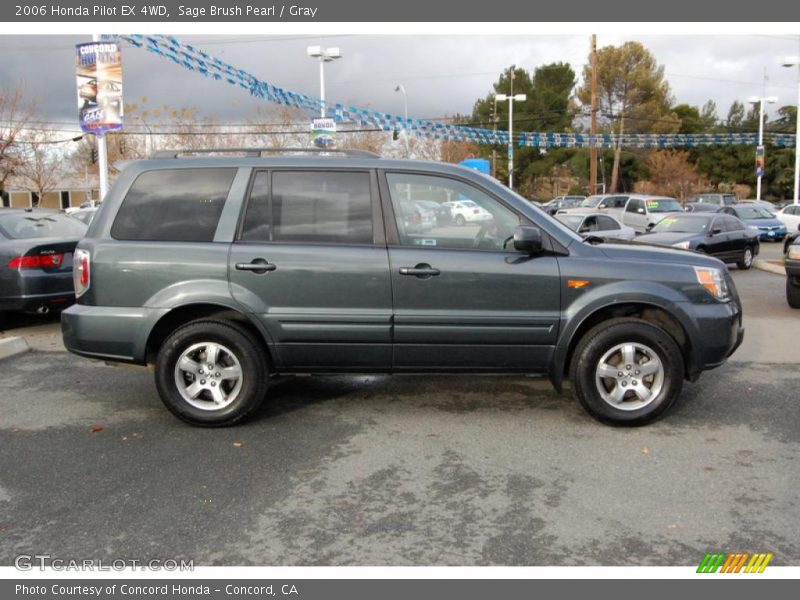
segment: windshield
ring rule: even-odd
[[[662,198],[658,199],[647,199],[646,202],[648,212],[653,213],[682,212],[683,210],[681,204],[674,199],[670,198]]]
[[[29,239],[55,237],[72,238],[82,238],[87,229],[86,225],[75,219],[59,213],[20,212],[0,216],[0,233],[11,239]]]
[[[584,217],[579,215],[557,214],[556,219],[564,224],[572,230],[577,231],[583,221]]]
[[[741,219],[772,219],[773,215],[767,209],[755,206],[751,207],[739,207],[735,209],[737,216]]]
[[[652,233],[667,232],[701,233],[707,230],[710,219],[676,215],[664,218],[651,229]]]
[[[472,208],[478,206],[474,201],[468,200],[460,200],[461,204],[468,207]]]
[[[590,196],[581,202],[580,206],[582,207],[591,208],[596,207],[602,200],[604,196]]]

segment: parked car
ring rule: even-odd
[[[783,251],[784,255],[788,255],[788,250],[790,245],[800,238],[800,231],[796,231],[794,232],[789,232],[784,240],[784,247]]]
[[[776,218],[784,224],[789,232],[800,230],[800,204],[790,204],[780,210],[776,216]]]
[[[684,212],[717,212],[722,208],[719,205],[710,203],[693,202],[689,202],[684,205]]]
[[[87,226],[89,225],[97,212],[98,208],[80,208],[76,210],[68,213],[71,217],[77,219]]]
[[[709,256],[640,244],[590,243],[501,184],[470,169],[444,163],[381,159],[361,151],[339,151],[343,158],[312,156],[307,149],[273,158],[254,151],[205,156],[197,152],[160,153],[155,159],[130,162],[119,174],[100,211],[74,253],[77,303],[62,314],[63,339],[69,351],[100,360],[153,366],[156,385],[164,405],[178,417],[197,426],[233,425],[254,411],[268,393],[270,375],[301,373],[529,373],[547,375],[558,391],[569,376],[577,399],[592,416],[606,423],[644,425],[666,413],[680,395],[683,382],[725,362],[743,340],[742,309],[733,281],[723,263]],[[473,203],[490,216],[480,227],[446,227],[423,233],[404,232],[401,207],[408,190],[424,187],[433,195]]]
[[[636,194],[629,197],[623,211],[621,221],[626,225],[631,227],[638,233],[644,233],[669,213],[683,213],[683,207],[675,198],[657,196],[641,195]]]
[[[568,227],[574,231],[585,237],[592,236],[597,237],[627,240],[631,240],[635,237],[635,233],[633,229],[622,224],[613,216],[599,212],[592,212],[590,211],[581,213],[577,212],[572,212],[568,214],[557,214],[556,219],[563,223]]]
[[[492,217],[490,213],[471,200],[460,200],[458,201],[446,202],[443,204],[450,209],[451,219],[457,226],[462,226],[468,223],[479,223],[489,221]]]
[[[720,208],[720,212],[726,214],[733,215],[758,232],[760,240],[781,242],[787,234],[786,226],[780,221],[775,216],[772,212],[755,204],[737,204],[732,206],[727,206]]]
[[[596,195],[590,196],[584,200],[577,206],[573,208],[563,209],[557,211],[562,213],[579,212],[584,212],[588,210],[612,212],[614,214],[621,214],[629,195],[607,194],[602,195]]]
[[[83,223],[55,210],[0,208],[0,312],[33,312],[46,313],[53,309],[61,309],[73,302],[75,297],[72,278],[72,257],[74,248],[87,229]]]
[[[734,216],[712,213],[684,213],[669,215],[660,221],[646,234],[637,237],[638,242],[691,250],[711,255],[725,262],[736,263],[740,269],[749,269],[760,249],[758,234]]]
[[[551,215],[554,215],[559,209],[573,208],[579,206],[586,197],[577,195],[569,195],[565,196],[557,196],[540,207]]]
[[[442,204],[442,203],[430,200],[416,200],[415,203],[433,212],[435,217],[435,225],[440,227],[452,224],[452,217],[450,209]]]
[[[736,205],[747,206],[756,206],[768,211],[774,216],[780,209],[774,204],[768,201],[764,200],[748,199],[737,201]]]
[[[735,204],[737,202],[737,198],[735,194],[725,193],[703,193],[688,199],[686,203],[707,203],[719,206],[727,206]]]
[[[787,277],[786,284],[786,295],[789,306],[793,308],[800,308],[800,236],[794,238],[791,244],[786,248],[785,267]]]
[[[417,205],[416,203],[408,201],[403,201],[398,204],[400,214],[402,218],[402,226],[404,230],[409,233],[421,233],[435,226],[435,215],[429,210]]]

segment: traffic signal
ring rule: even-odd
[[[126,151],[126,148],[125,137],[123,136],[120,137],[119,146],[119,150],[121,155],[125,155]]]
[[[91,153],[91,158],[92,164],[96,164],[98,162],[99,154],[98,156],[98,151],[96,148],[92,148]]]
[[[396,128],[394,131],[393,129],[393,133],[392,137],[393,141],[397,141],[399,138],[399,132]]]

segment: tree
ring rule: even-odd
[[[19,136],[25,129],[33,114],[33,107],[24,103],[22,91],[18,88],[14,91],[6,92],[0,90],[0,193],[5,190],[5,183],[9,177],[13,175],[21,164],[20,152],[17,143]]]
[[[514,102],[514,132],[565,132],[571,130],[577,108],[570,98],[576,82],[575,73],[569,64],[558,62],[537,67],[532,75],[525,69],[513,66],[502,73],[497,82],[493,84],[493,92],[475,102],[470,125],[491,129],[495,127],[501,131],[508,131],[509,102],[497,102],[495,111],[495,94],[511,94],[513,81],[513,94],[526,94],[525,102]],[[568,163],[576,151],[565,149],[551,149],[544,153],[535,148],[517,148],[515,152],[515,178],[521,191],[530,195],[536,179],[545,176],[557,165]],[[506,163],[497,160],[496,177],[504,180],[508,175]],[[494,149],[503,157],[506,146],[497,145]],[[485,147],[480,149],[487,158],[491,149]]]
[[[684,201],[689,197],[706,189],[709,184],[705,176],[698,174],[696,164],[691,163],[689,151],[661,150],[651,153],[645,160],[645,165],[649,172],[649,178],[637,185],[638,190],[647,193],[654,193],[674,197]]]
[[[616,131],[620,136],[626,132],[635,133],[651,132],[668,133],[677,131],[681,121],[670,109],[672,101],[669,85],[664,78],[664,67],[658,65],[652,54],[640,42],[627,42],[620,47],[608,46],[600,49],[597,54],[598,103],[601,115],[608,124],[616,124]],[[591,105],[591,63],[583,69],[584,84],[577,92],[578,99],[585,105]],[[612,192],[618,190],[620,160],[622,155],[622,146],[619,142],[615,149],[610,188]]]
[[[16,168],[15,175],[19,182],[37,198],[36,205],[40,202],[44,195],[55,190],[64,175],[63,157],[56,147],[55,143],[59,137],[58,132],[48,131],[29,132],[24,141],[20,139],[19,143],[25,148],[21,151],[21,162]]]

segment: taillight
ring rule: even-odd
[[[46,254],[48,255],[28,256],[22,256],[12,259],[7,265],[7,267],[15,269],[27,269],[53,267],[57,267],[61,265],[63,261],[63,254]]]
[[[74,254],[73,263],[73,280],[76,297],[79,297],[88,290],[90,283],[90,251],[82,249],[76,249]]]

